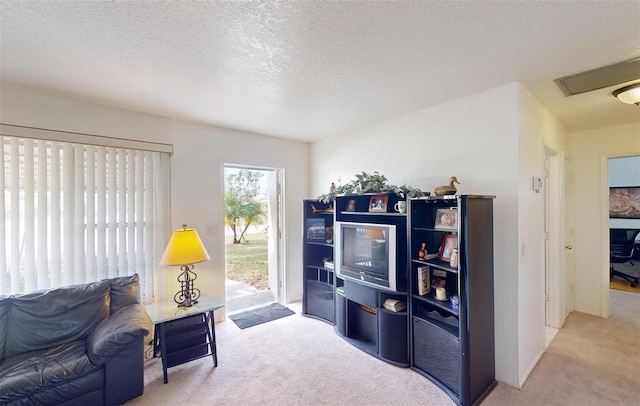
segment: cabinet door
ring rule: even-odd
[[[305,282],[306,284],[306,292],[305,296],[307,313],[322,318],[332,323],[334,322],[334,290],[332,285],[313,280],[309,280]]]
[[[383,358],[404,364],[408,363],[407,326],[407,312],[391,312],[380,309],[378,311],[379,333],[379,355]]]
[[[414,365],[438,380],[458,395],[460,394],[460,343],[457,337],[426,321],[413,316],[413,351]]]
[[[336,293],[336,299],[335,303],[336,307],[335,320],[335,326],[337,333],[342,336],[346,336],[346,303],[347,303],[346,299],[342,294]]]

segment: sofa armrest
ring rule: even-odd
[[[91,362],[95,365],[100,365],[105,363],[109,359],[118,354],[122,348],[132,343],[137,339],[141,339],[149,333],[146,316],[140,304],[132,304],[124,307],[103,321],[91,332],[86,341],[87,349],[87,354]]]

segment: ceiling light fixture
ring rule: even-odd
[[[636,83],[631,85],[623,87],[614,91],[612,94],[616,97],[622,102],[628,104],[633,104],[640,105],[640,83]]]

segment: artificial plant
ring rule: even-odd
[[[369,193],[394,193],[404,199],[423,196],[426,194],[419,189],[405,185],[397,186],[387,183],[387,178],[383,175],[376,171],[371,174],[364,172],[355,175],[355,179],[342,185],[337,186],[331,189],[329,193],[324,194],[318,197],[322,202],[327,203],[334,201],[336,196],[341,195],[359,195]]]

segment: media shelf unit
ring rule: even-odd
[[[493,263],[493,196],[452,195],[448,196],[429,196],[410,200],[408,210],[409,218],[410,274],[410,359],[411,367],[441,387],[453,400],[462,405],[472,405],[483,399],[496,384],[495,377]],[[419,269],[424,273],[429,272],[431,286],[436,278],[444,282],[448,300],[444,301],[437,300],[434,287],[427,293],[419,295]],[[457,237],[458,264],[452,267],[447,260],[440,260],[440,250],[446,235]],[[444,214],[455,214],[457,221],[451,225],[436,224]],[[424,245],[428,254],[438,254],[436,258],[420,259],[420,251]],[[452,295],[457,295],[459,300],[457,309],[450,300]]]
[[[389,195],[385,212],[368,212],[372,195],[339,196],[331,205],[315,200],[303,200],[304,216],[303,261],[304,267],[303,314],[332,324],[337,334],[358,348],[393,365],[411,368],[436,384],[458,404],[467,406],[479,403],[496,385],[495,376],[493,258],[493,196],[458,195],[425,197],[409,199],[406,213],[394,212],[393,207],[402,198],[393,194]],[[341,250],[333,244],[336,222],[394,225],[396,230],[396,267],[400,280],[395,291],[371,285],[355,279],[341,276],[324,261],[336,262],[335,253]],[[457,308],[448,300],[438,301],[434,288],[420,296],[418,288],[418,268],[428,269],[431,284],[436,278],[443,279],[448,298],[456,294],[459,300]],[[445,235],[457,236],[458,264],[452,267],[450,261],[440,259],[439,251]],[[457,222],[446,229],[436,223],[436,216],[455,212]],[[383,306],[388,299],[404,302],[407,306],[399,311],[389,310]],[[428,254],[421,260],[419,253],[423,245]]]
[[[385,309],[382,304],[388,299],[395,299],[406,303],[407,298],[406,294],[383,291],[350,281],[338,279],[339,286],[336,295],[336,332],[348,342],[366,352],[396,366],[409,367],[408,348],[408,313],[406,308],[397,312]]]
[[[398,289],[394,291],[371,286],[352,279],[336,275],[336,308],[335,329],[337,334],[356,347],[384,361],[400,367],[409,367],[409,319],[408,306],[398,311],[387,310],[383,305],[387,299],[397,300],[407,305],[407,277],[408,267],[407,260],[408,254],[406,241],[407,229],[407,214],[394,212],[393,206],[401,199],[395,194],[386,195],[388,199],[384,212],[368,212],[369,206],[372,197],[379,194],[358,195],[340,196],[335,199],[336,221],[359,223],[391,225],[395,226],[396,241],[391,249],[395,250]]]
[[[335,318],[335,302],[334,298],[335,286],[335,276],[330,264],[333,260],[333,236],[334,212],[332,203],[324,203],[319,200],[303,200],[303,287],[302,315],[313,317],[334,325]]]

